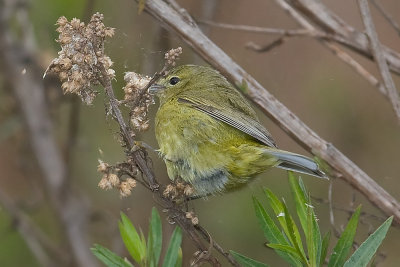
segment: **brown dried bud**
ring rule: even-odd
[[[177,195],[177,191],[175,186],[171,184],[169,184],[164,191],[163,194],[165,197],[170,196],[175,197]]]
[[[192,196],[194,192],[194,190],[192,186],[190,185],[186,185],[184,189],[184,194],[187,196]]]
[[[127,178],[126,181],[131,188],[132,188],[136,187],[137,183],[136,180],[135,180],[131,178]]]
[[[177,185],[176,186],[177,190],[182,191],[183,191],[185,187],[184,183],[179,182],[175,184]]]
[[[199,224],[199,220],[198,217],[193,217],[191,220],[192,224],[194,225],[198,225]]]
[[[118,176],[116,174],[112,173],[108,175],[108,179],[113,187],[118,187],[116,186],[120,185],[120,181]]]
[[[60,26],[65,26],[68,22],[67,18],[64,16],[62,16],[57,20],[56,24]]]
[[[131,189],[132,187],[125,181],[126,182],[121,182],[119,187],[120,191],[120,196],[122,197],[126,197],[130,195],[131,193]]]
[[[112,188],[112,186],[106,174],[104,174],[98,185],[100,188],[104,190],[108,190]]]
[[[106,172],[108,171],[109,165],[101,160],[99,159],[98,158],[99,165],[97,167],[97,171],[100,172]]]

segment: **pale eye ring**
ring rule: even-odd
[[[172,85],[178,84],[177,83],[181,80],[177,77],[172,77],[171,79],[170,77],[169,83]]]

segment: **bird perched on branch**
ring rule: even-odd
[[[160,106],[155,117],[155,130],[160,152],[165,162],[169,178],[173,180],[180,178],[194,187],[194,195],[201,196],[227,191],[244,185],[258,174],[272,167],[276,167],[322,178],[326,177],[314,160],[305,156],[278,149],[270,134],[260,123],[255,112],[250,105],[238,91],[218,72],[208,67],[192,65],[184,65],[173,69],[149,89],[150,93],[156,94],[160,100]]]

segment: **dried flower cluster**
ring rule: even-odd
[[[113,167],[99,159],[99,164],[97,170],[102,173],[103,173],[102,179],[100,181],[98,185],[101,189],[108,190],[114,188],[120,189],[119,190],[121,198],[122,197],[126,197],[130,195],[133,188],[136,187],[137,182],[132,178],[128,178],[124,180],[126,181],[121,181],[120,176],[113,172],[119,170],[119,168]]]
[[[59,56],[51,62],[45,73],[57,73],[62,83],[62,88],[65,93],[71,93],[78,94],[85,103],[91,104],[97,93],[92,87],[99,84],[99,77],[106,75],[111,79],[115,76],[114,70],[110,68],[113,63],[109,57],[104,54],[104,44],[105,38],[113,36],[114,32],[113,28],[106,27],[103,23],[103,14],[97,13],[92,16],[90,21],[87,25],[75,18],[69,21],[63,16],[57,20],[59,38],[57,41],[61,46],[61,50],[58,54]]]
[[[140,75],[134,72],[127,72],[124,77],[126,85],[123,89],[125,94],[123,99],[128,102],[128,107],[130,103],[135,103],[135,106],[131,106],[130,119],[131,123],[134,129],[140,131],[146,131],[149,127],[149,120],[147,116],[149,106],[154,103],[154,97],[147,92],[142,91],[147,85],[150,81],[150,77]]]
[[[181,47],[177,47],[179,48],[169,50],[169,51],[165,53],[165,59],[167,64],[173,66],[177,65],[176,64],[176,61],[180,55],[181,55],[183,50],[182,49]]]
[[[167,185],[166,189],[164,190],[163,194],[165,197],[169,197],[172,199],[178,199],[181,197],[188,197],[193,195],[194,191],[193,187],[189,184],[187,184],[182,182],[178,182],[175,184],[171,184]]]

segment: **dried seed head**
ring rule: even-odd
[[[97,170],[98,172],[102,172],[104,173],[108,171],[109,167],[109,165],[101,160],[99,159],[98,158],[99,165],[97,166]]]
[[[171,184],[168,184],[166,188],[163,193],[164,196],[167,197],[169,196],[173,198],[177,195],[177,191],[175,186]]]
[[[108,176],[105,174],[104,174],[98,185],[100,188],[104,190],[108,190],[112,188],[112,186],[109,180],[108,181]]]
[[[119,187],[120,191],[120,196],[122,197],[126,197],[130,195],[131,193],[131,191],[134,186],[132,186],[132,182],[124,181],[125,182],[121,182]],[[134,184],[136,185],[136,181]]]
[[[110,182],[113,187],[116,187],[120,185],[120,180],[118,176],[116,174],[112,173],[108,175],[108,178]]]
[[[199,220],[197,216],[195,218],[194,216],[191,220],[192,224],[194,225],[198,225],[199,224]]]
[[[135,130],[142,131],[148,130],[150,126],[148,118],[147,118],[149,106],[154,103],[154,97],[147,92],[142,90],[146,87],[150,80],[150,78],[146,76],[143,76],[134,72],[127,72],[124,77],[127,84],[123,89],[125,94],[124,99],[128,101],[135,103],[135,107],[130,107],[133,108],[130,114],[130,120],[132,125]],[[130,106],[130,102],[128,102],[127,106]]]
[[[194,190],[192,186],[190,185],[186,185],[184,189],[184,195],[187,196],[192,196],[194,192]]]
[[[97,94],[92,87],[99,84],[98,77],[101,77],[103,68],[105,70],[105,74],[111,79],[115,77],[115,72],[111,69],[112,63],[111,59],[104,53],[104,45],[105,37],[111,37],[115,29],[103,26],[103,15],[99,13],[95,13],[92,17],[89,23],[86,25],[77,18],[73,18],[70,22],[64,17],[60,17],[57,21],[59,36],[58,41],[61,46],[61,50],[58,54],[58,58],[54,59],[46,70],[45,75],[50,72],[58,74],[60,79],[63,83],[62,86],[64,93],[73,93],[78,94],[85,103],[91,104]]]
[[[165,59],[168,65],[174,66],[176,65],[176,61],[180,55],[181,55],[183,50],[182,49],[181,47],[177,47],[179,48],[169,50],[169,51],[165,53]]]
[[[131,185],[131,189],[132,188],[136,187],[137,183],[136,180],[135,180],[131,178],[127,178],[126,181],[127,182],[130,187]]]

